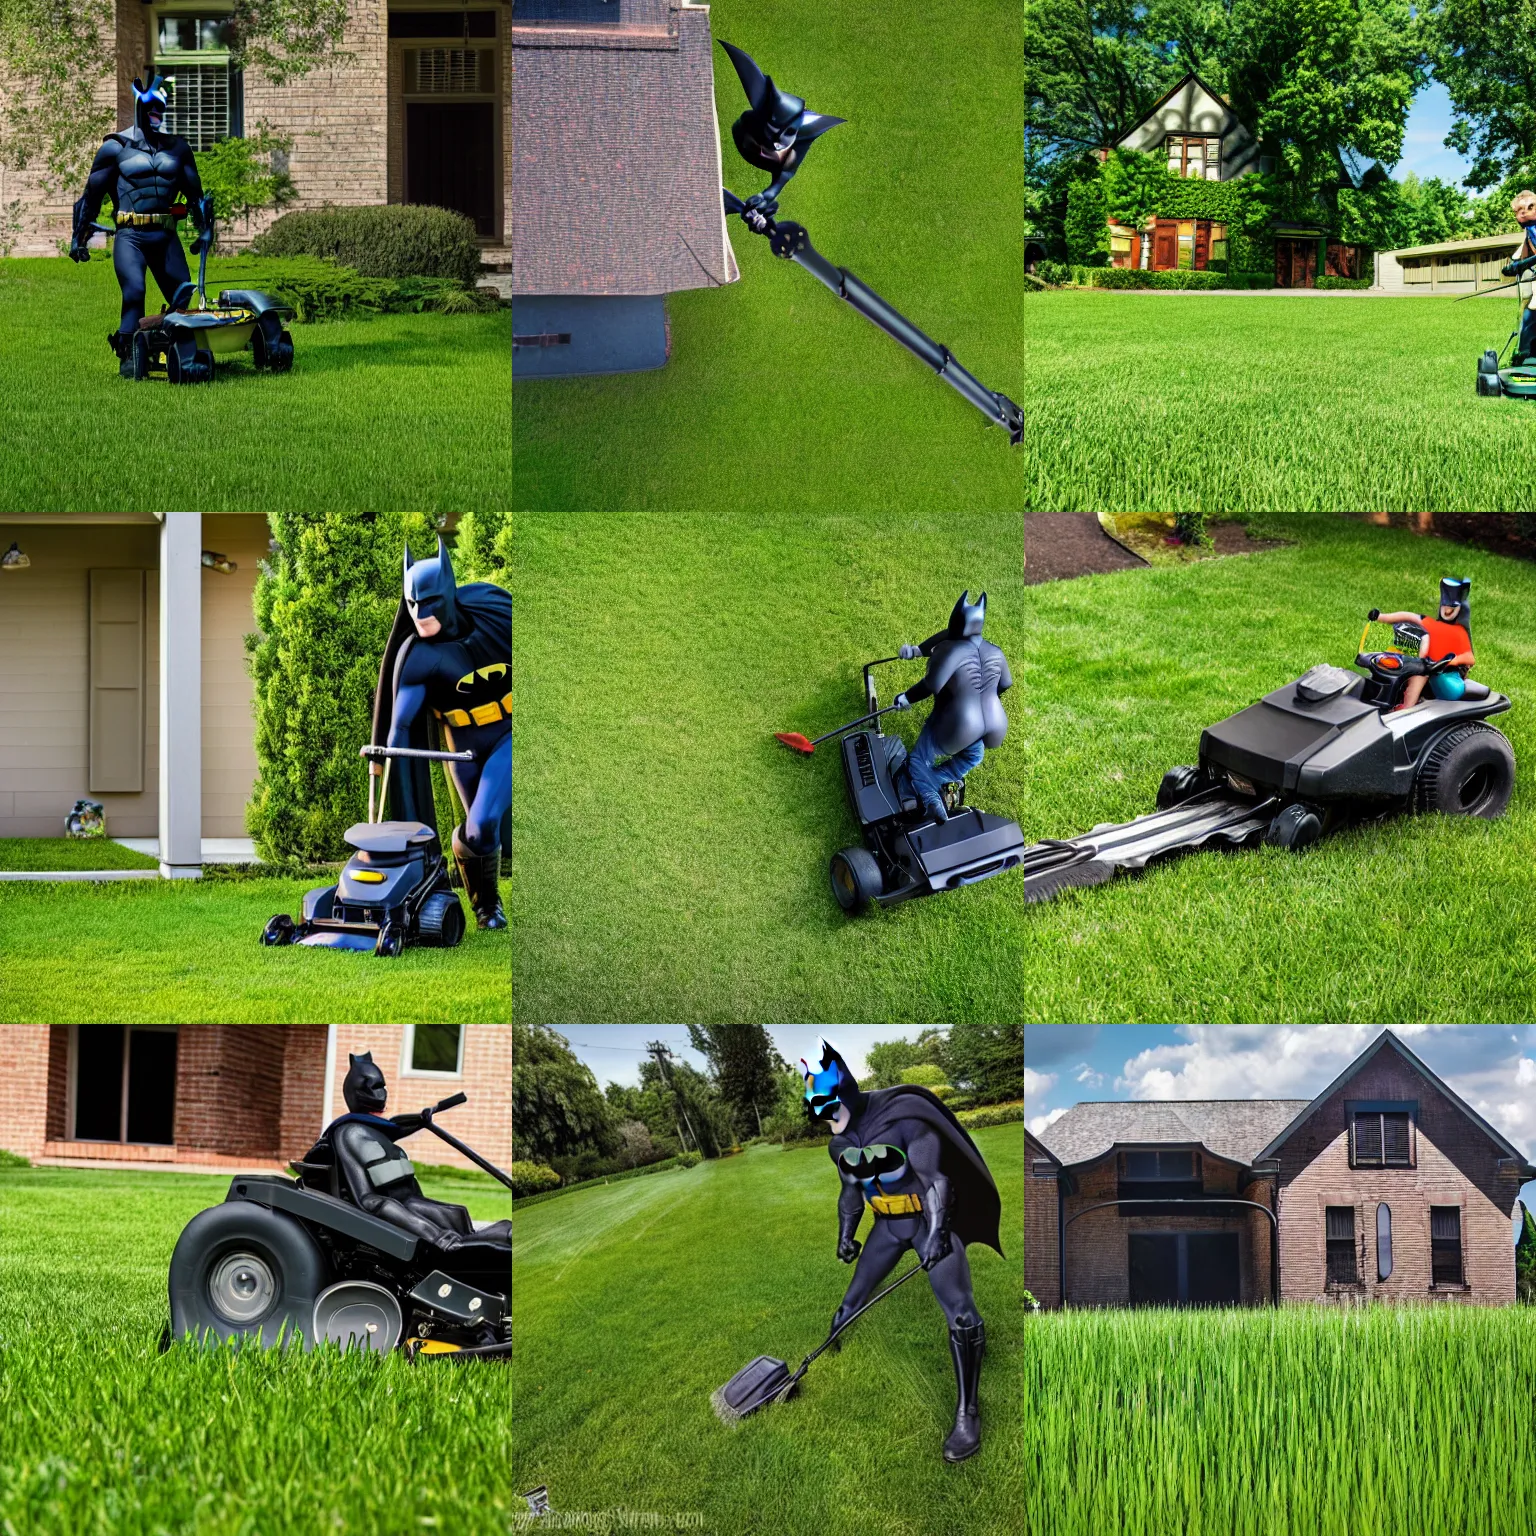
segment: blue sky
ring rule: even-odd
[[[1073,1103],[1092,1100],[1262,1098],[1309,1098],[1321,1091],[1380,1033],[1383,1026],[1347,1025],[1283,1026],[1185,1025],[1025,1025],[1025,1099],[1027,1124],[1038,1134]],[[1536,1025],[1394,1026],[1398,1037],[1473,1108],[1536,1162]],[[1536,1211],[1536,1181],[1521,1191],[1526,1203]]]
[[[1467,162],[1454,151],[1445,147],[1443,141],[1453,121],[1450,100],[1444,87],[1433,81],[1429,87],[1417,94],[1412,102],[1405,130],[1403,156],[1391,173],[1399,180],[1411,170],[1422,179],[1437,177],[1443,181],[1459,183],[1467,168]]]

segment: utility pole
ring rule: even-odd
[[[683,1118],[694,1141],[694,1149],[702,1152],[702,1146],[688,1116],[686,1105],[678,1091],[670,1073],[669,1065],[670,1051],[664,1042],[656,1041],[647,1043],[646,1053],[654,1059],[666,1082],[673,1092],[676,1107],[681,1110]]]

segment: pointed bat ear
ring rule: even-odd
[[[136,95],[143,96],[144,92],[141,78],[135,77],[131,83]]]
[[[751,57],[743,51],[722,40],[721,45],[730,57],[750,105],[755,110],[759,109],[771,95],[770,87],[767,79]]]
[[[797,137],[802,141],[810,141],[836,126],[843,124],[846,120],[832,116],[808,112],[804,114],[797,130]]]
[[[410,568],[413,563],[408,541],[406,539],[403,549],[403,576],[408,575]]]
[[[440,533],[438,539],[438,558],[441,570],[447,575],[450,586],[456,587],[456,581],[451,563],[450,553]]]
[[[359,1058],[354,1054],[349,1052],[349,1065],[356,1065]]]
[[[987,595],[984,590],[979,598],[977,606],[979,606],[983,612],[985,612],[987,601]]]

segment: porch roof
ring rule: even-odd
[[[1190,1100],[1169,1102],[1085,1102],[1072,1107],[1037,1138],[1064,1166],[1073,1167],[1096,1161],[1121,1145],[1198,1144],[1213,1155],[1246,1165],[1309,1106],[1311,1100]]]

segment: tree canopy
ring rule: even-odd
[[[566,1039],[550,1026],[512,1024],[513,1069],[513,1160],[544,1162],[588,1151],[606,1153],[615,1149],[617,1138],[605,1100],[592,1073],[572,1052]]]

